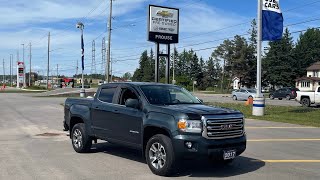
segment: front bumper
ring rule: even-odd
[[[197,158],[203,156],[211,157],[217,159],[219,159],[223,157],[223,152],[227,150],[236,150],[236,155],[238,156],[245,151],[246,147],[246,135],[240,137],[227,139],[218,139],[220,140],[207,139],[203,137],[200,135],[178,135],[173,138],[173,144],[176,157],[177,156],[183,158]],[[189,148],[188,148],[185,143],[187,142],[191,142],[193,147]]]

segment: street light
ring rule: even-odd
[[[77,28],[81,30],[81,46],[82,54],[81,52],[82,64],[82,77],[81,81],[82,83],[82,87],[80,91],[80,97],[85,97],[84,81],[84,73],[83,75],[84,71],[84,49],[83,34],[84,24],[82,22],[78,22],[76,25]]]

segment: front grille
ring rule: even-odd
[[[244,132],[244,122],[243,118],[238,115],[223,115],[217,116],[211,115],[213,116],[204,116],[202,117],[203,123],[203,132],[202,134],[205,138],[210,139],[220,139],[233,138],[243,136]]]

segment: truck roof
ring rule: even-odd
[[[149,85],[157,85],[159,86],[172,85],[172,84],[154,83],[156,82],[116,82],[112,83],[108,83],[111,84],[119,85],[122,84],[128,84],[136,86]],[[102,86],[107,85],[109,84],[102,84]]]

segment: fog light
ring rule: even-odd
[[[191,143],[193,142],[185,142],[186,147],[189,149],[191,149],[193,144]]]

